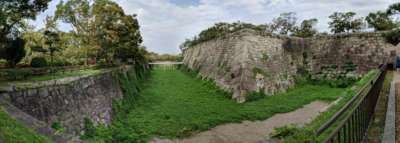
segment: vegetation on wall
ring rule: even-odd
[[[383,33],[383,35],[388,43],[390,43],[394,45],[398,45],[400,42],[400,29],[396,29],[385,33]]]

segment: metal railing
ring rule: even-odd
[[[330,128],[335,128],[334,131],[329,133],[327,137],[322,143],[357,143],[362,142],[366,135],[367,130],[370,122],[374,113],[375,108],[384,80],[386,74],[387,64],[383,64],[379,69],[380,70],[377,76],[359,90],[355,96],[347,103],[332,117],[324,124],[317,130],[316,135],[319,136]]]

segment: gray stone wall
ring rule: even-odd
[[[354,34],[342,34],[330,36],[322,36],[306,39],[310,41],[310,44],[308,48],[310,57],[309,58],[310,65],[311,70],[315,72],[319,72],[322,66],[331,65],[337,65],[339,71],[344,70],[345,66],[350,63],[356,66],[356,73],[365,73],[372,69],[377,67],[384,62],[386,57],[392,63],[394,58],[397,53],[396,50],[400,49],[395,46],[391,44],[386,42],[381,33],[356,33]]]
[[[50,125],[55,122],[60,122],[65,128],[67,133],[78,135],[83,127],[84,118],[88,118],[97,123],[107,124],[111,122],[112,103],[113,99],[121,99],[123,96],[120,86],[117,80],[113,77],[111,72],[107,72],[96,76],[83,77],[67,83],[50,85],[42,87],[19,89],[16,91],[8,92],[0,94],[1,97],[7,100],[15,106],[34,117],[49,124]]]
[[[397,52],[397,47],[385,42],[380,33],[343,34],[330,36],[318,36],[311,38],[300,38],[281,36],[258,32],[248,29],[230,34],[224,37],[204,42],[184,50],[183,53],[184,58],[183,62],[190,68],[197,70],[202,77],[213,79],[222,88],[233,93],[232,97],[240,102],[244,101],[246,93],[253,91],[261,91],[268,95],[272,95],[278,92],[283,92],[294,85],[294,77],[300,73],[305,71],[314,74],[323,72],[326,66],[336,67],[335,72],[339,73],[348,72],[348,67],[355,67],[351,74],[358,76],[365,73],[371,69],[378,67],[387,57],[392,62]]]

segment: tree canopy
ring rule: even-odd
[[[13,67],[25,56],[25,48],[24,50],[25,41],[19,36],[23,35],[21,33],[21,29],[24,29],[26,24],[23,20],[30,19],[35,19],[36,15],[40,12],[44,11],[47,7],[50,0],[2,0],[0,3],[0,58],[7,60],[9,65]]]
[[[379,11],[375,12],[377,13],[370,13],[366,18],[367,23],[368,21],[369,27],[373,28],[377,31],[390,30],[395,28],[399,25],[396,23],[391,19],[389,14],[385,12]]]
[[[332,20],[329,23],[329,27],[331,28],[331,32],[336,33],[351,32],[355,32],[360,31],[363,27],[363,19],[361,18],[355,18],[356,13],[352,12],[336,12],[331,15],[328,17]]]
[[[126,15],[121,7],[115,2],[108,0],[95,0],[93,4],[86,0],[71,0],[66,2],[61,2],[57,7],[55,18],[72,25],[74,34],[77,38],[80,48],[84,49],[87,58],[94,58],[100,60],[104,59],[107,63],[111,63],[116,60],[123,61],[127,61],[130,59],[140,60],[136,57],[139,50],[139,47],[142,42],[142,38],[139,29],[139,24],[135,15]]]
[[[318,33],[318,31],[319,30],[315,29],[315,26],[318,22],[318,20],[314,18],[313,19],[309,19],[302,21],[301,25],[298,27],[296,27],[292,35],[292,36],[303,37],[311,37]]]
[[[287,12],[289,13],[284,13],[280,14],[280,16],[274,19],[273,18],[272,24],[270,24],[271,31],[274,32],[278,32],[279,34],[286,35],[292,32],[296,29],[296,24],[297,20],[296,13],[292,12]]]

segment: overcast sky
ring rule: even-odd
[[[237,21],[250,22],[256,24],[260,24],[269,23],[275,17],[284,12],[296,12],[299,20],[314,18],[320,19],[317,26],[320,31],[328,31],[328,16],[334,12],[338,11],[342,12],[351,11],[357,12],[358,16],[365,16],[370,12],[386,9],[390,4],[394,3],[399,0],[115,0],[124,10],[128,14],[138,14],[139,22],[141,26],[141,32],[144,39],[144,44],[150,52],[165,53],[175,54],[180,53],[179,46],[186,38],[190,38],[194,36],[204,29],[211,26],[217,22],[233,22]],[[46,15],[53,15],[56,7],[60,0],[53,0],[50,4],[48,10],[38,16],[36,20],[30,22],[38,28],[42,28]],[[61,24],[59,29],[68,30],[69,25]]]

